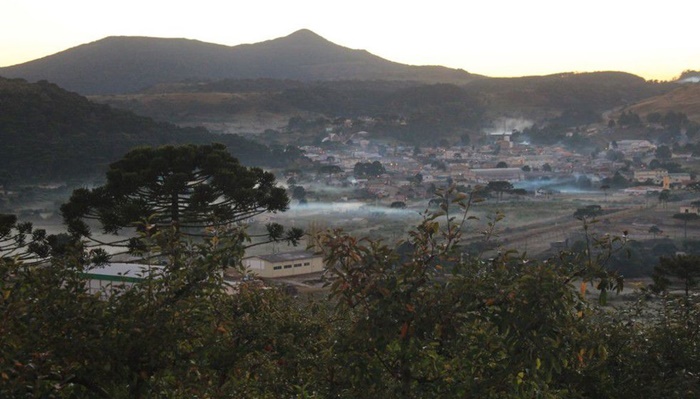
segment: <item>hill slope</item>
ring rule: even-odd
[[[627,110],[634,112],[643,117],[653,112],[657,112],[663,115],[670,111],[675,112],[683,112],[692,121],[700,124],[700,84],[685,84],[672,91],[661,95],[648,98],[633,105],[627,108]]]
[[[156,84],[189,80],[249,79],[261,78],[292,79],[305,81],[349,79],[366,80],[380,79],[431,82],[467,83],[476,77],[464,71],[435,66],[410,66],[389,61],[362,50],[354,50],[334,44],[308,30],[300,30],[288,36],[259,43],[242,45],[232,47],[193,40],[140,37],[110,37],[94,42],[82,45],[33,61],[0,69],[0,76],[26,79],[30,81],[48,80],[66,88],[86,95],[135,92]]]
[[[227,145],[230,151],[244,163],[258,165],[285,164],[285,155],[274,154],[266,147],[234,135],[218,136],[200,128],[181,128],[169,123],[156,122],[149,118],[136,115],[128,111],[116,110],[106,105],[96,104],[77,94],[68,92],[53,84],[45,82],[31,84],[19,79],[11,80],[0,78],[0,171],[9,172],[15,181],[65,179],[78,177],[101,176],[109,163],[114,162],[133,147],[141,145],[159,145],[185,143],[205,143],[220,142]]]
[[[442,84],[423,84],[401,81],[337,81],[307,82],[265,79],[251,80],[231,80],[158,86],[138,95],[118,95],[91,97],[98,101],[155,118],[185,125],[219,125],[223,131],[252,133],[281,127],[292,117],[305,114],[310,118],[323,117],[333,119],[340,117],[376,116],[383,119],[401,116],[415,131],[416,137],[423,135],[427,139],[437,131],[457,132],[466,129],[477,131],[491,120],[505,116],[543,122],[554,118],[567,125],[585,124],[600,121],[602,112],[613,108],[628,105],[673,89],[675,85],[652,83],[633,75],[620,72],[575,73],[505,79],[483,78],[464,85]],[[263,118],[273,123],[267,124],[261,123]],[[373,130],[381,136],[381,131]]]

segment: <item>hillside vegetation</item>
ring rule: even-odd
[[[642,115],[647,115],[655,112],[663,114],[670,112],[681,112],[687,115],[688,119],[700,124],[700,84],[685,84],[667,93],[649,98],[639,102],[627,108],[630,111]]]
[[[602,113],[609,109],[628,105],[670,91],[678,86],[672,84],[652,83],[633,75],[616,72],[601,72],[502,79],[483,78],[464,85],[448,84],[422,84],[414,82],[381,80],[369,81],[350,80],[305,82],[290,80],[258,79],[166,84],[155,86],[140,94],[101,96],[90,97],[95,100],[163,120],[190,125],[199,123],[246,120],[259,115],[278,115],[285,121],[298,115],[307,119],[371,116],[385,121],[400,118],[407,124],[399,128],[387,125],[374,127],[372,133],[378,136],[390,136],[421,140],[434,137],[436,133],[443,135],[461,134],[466,131],[478,131],[499,117],[506,116],[528,119],[539,124],[554,120],[560,124],[572,126],[602,121]],[[250,126],[246,133],[257,133],[269,128],[276,129],[284,126],[267,125],[258,127]]]
[[[151,119],[105,105],[93,103],[84,97],[64,90],[54,84],[43,81],[34,84],[18,79],[0,79],[0,136],[3,144],[0,148],[0,171],[10,172],[13,180],[38,180],[80,178],[103,173],[107,165],[120,157],[133,147],[146,145],[151,146],[180,143],[201,143],[222,142],[230,148],[232,153],[244,163],[257,165],[282,164],[286,161],[287,155],[273,153],[269,148],[234,135],[218,136],[202,128],[182,128],[166,122],[156,122]]]

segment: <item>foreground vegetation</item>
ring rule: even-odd
[[[266,290],[243,284],[232,294],[222,276],[222,265],[240,262],[242,231],[222,231],[199,243],[187,242],[176,229],[164,229],[146,237],[152,251],[164,254],[165,268],[146,275],[143,282],[107,298],[87,293],[84,273],[94,266],[92,256],[78,242],[64,243],[61,251],[45,252],[46,264],[5,256],[0,262],[0,397],[271,397],[402,397],[460,397],[491,398],[514,397],[696,397],[700,394],[698,333],[700,329],[700,305],[691,291],[677,299],[662,290],[669,285],[658,285],[661,294],[625,310],[601,306],[609,292],[622,289],[622,279],[605,269],[606,260],[625,247],[624,239],[600,240],[590,234],[589,246],[580,254],[562,253],[545,261],[530,260],[516,253],[505,253],[489,260],[460,257],[459,242],[469,223],[470,197],[448,191],[442,208],[424,218],[399,248],[347,235],[340,230],[323,232],[316,237],[329,267],[328,299],[290,297],[278,289]],[[598,294],[592,303],[584,294],[590,285]],[[32,232],[25,229],[24,244]]]

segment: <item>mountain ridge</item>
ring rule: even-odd
[[[428,83],[466,83],[480,77],[462,70],[436,66],[413,66],[390,61],[363,50],[356,50],[338,45],[307,29],[300,29],[287,36],[256,43],[229,46],[182,38],[157,38],[142,36],[111,36],[67,49],[58,53],[20,64],[0,68],[0,77],[21,78],[31,81],[47,80],[67,89],[84,95],[130,93],[137,92],[156,84],[192,80],[244,79],[268,78],[309,81],[338,80],[404,80]]]

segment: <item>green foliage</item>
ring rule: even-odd
[[[98,176],[103,174],[107,166],[136,146],[158,146],[181,143],[209,144],[215,142],[223,142],[243,162],[248,164],[281,166],[299,159],[299,154],[283,153],[275,154],[268,148],[236,135],[214,135],[202,128],[180,128],[172,124],[159,122],[125,111],[94,103],[77,94],[68,92],[53,84],[43,81],[31,83],[18,79],[12,80],[0,78],[0,101],[2,108],[0,115],[0,136],[4,142],[0,149],[0,170],[12,171],[12,182],[57,179],[72,179]]]
[[[342,173],[344,171],[343,170],[340,166],[336,165],[321,165],[318,170],[320,174],[321,173],[330,175]]]
[[[190,397],[194,396],[275,397],[291,395],[302,376],[313,370],[314,342],[303,338],[322,332],[310,313],[303,314],[279,292],[261,290],[244,284],[237,287],[238,295],[230,295],[231,288],[222,279],[220,264],[226,263],[233,245],[224,242],[228,238],[220,237],[195,245],[172,241],[175,232],[160,231],[162,241],[179,248],[182,255],[177,263],[171,262],[142,276],[143,281],[130,287],[115,287],[118,293],[107,297],[91,294],[85,289],[86,274],[92,268],[77,251],[40,268],[14,263],[0,262],[0,313],[4,321],[0,327],[3,342],[0,346],[0,397]]]
[[[700,256],[696,255],[677,255],[670,257],[661,257],[659,263],[654,269],[653,277],[654,281],[653,288],[658,291],[666,290],[670,288],[672,283],[679,282],[687,298],[690,294],[690,291],[697,286],[700,276]]]
[[[682,301],[661,295],[651,307],[640,302],[631,307],[600,307],[587,301],[590,284],[603,305],[609,292],[623,289],[620,276],[609,271],[606,265],[628,245],[625,237],[596,236],[584,220],[584,240],[581,252],[563,252],[542,262],[512,251],[502,251],[489,257],[474,257],[464,252],[463,235],[469,227],[471,206],[478,201],[478,189],[467,195],[452,188],[437,192],[437,210],[427,214],[398,246],[348,235],[340,230],[325,231],[317,237],[326,262],[329,299],[320,301],[288,297],[276,289],[263,289],[244,281],[232,287],[222,276],[221,265],[238,264],[244,253],[245,233],[223,229],[196,243],[185,241],[173,226],[141,235],[149,251],[173,254],[164,263],[145,272],[140,283],[118,288],[115,295],[92,294],[85,288],[86,274],[96,265],[80,245],[67,249],[40,267],[0,258],[0,397],[110,398],[114,397],[361,398],[421,398],[476,397],[480,398],[697,397],[700,392],[700,349],[696,342],[700,329],[700,307],[692,294]],[[492,237],[498,216],[490,222],[484,237]],[[283,232],[270,225],[271,235]],[[697,267],[697,258],[686,263]]]
[[[355,164],[353,172],[355,177],[363,178],[364,177],[376,177],[386,173],[385,167],[378,161],[374,161],[372,162],[359,162]]]
[[[206,229],[237,224],[262,213],[287,210],[289,200],[284,189],[276,186],[274,175],[261,169],[244,167],[228,153],[222,144],[200,146],[190,145],[176,147],[138,148],[125,155],[123,159],[110,165],[106,185],[91,189],[76,189],[67,203],[61,206],[61,212],[70,233],[78,237],[91,238],[91,232],[87,221],[97,220],[106,233],[116,234],[125,228],[134,228],[149,235],[172,226],[181,234],[203,235]],[[135,238],[111,243],[116,245],[127,246],[133,254],[144,250],[142,240]]]
[[[633,127],[641,125],[641,119],[638,114],[631,111],[623,111],[618,118],[617,125],[624,127]]]
[[[46,258],[50,255],[50,241],[44,229],[34,229],[32,224],[28,222],[18,222],[16,215],[4,214],[0,214],[0,259],[20,261],[30,261],[34,262]]]
[[[672,152],[671,150],[668,146],[662,145],[656,148],[655,154],[656,158],[657,158],[661,160],[667,160],[671,158],[672,156]]]
[[[602,214],[602,209],[600,205],[589,205],[582,208],[578,208],[574,213],[574,217],[580,220],[593,219],[598,216]]]
[[[503,193],[509,192],[513,190],[513,184],[507,181],[489,181],[487,185],[483,188],[487,192],[495,192],[500,200],[503,196]]]
[[[685,212],[683,213],[677,213],[672,216],[675,219],[683,221],[684,229],[684,238],[687,238],[687,226],[688,222],[690,222],[697,221],[700,217],[697,213]]]

